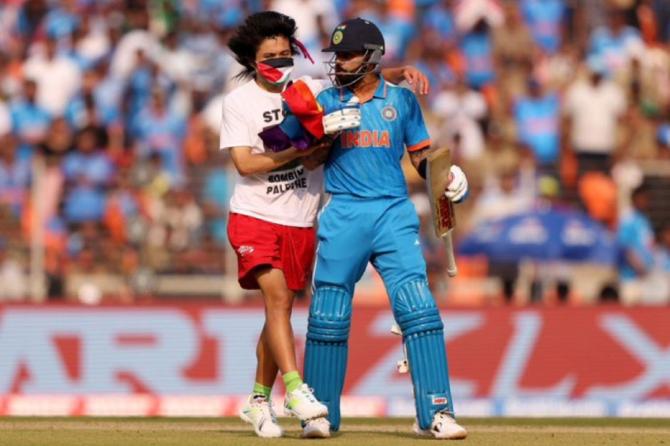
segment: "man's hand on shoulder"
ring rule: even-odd
[[[407,65],[402,68],[402,72],[403,78],[412,88],[417,95],[427,95],[429,91],[430,87],[430,83],[428,77],[421,71],[417,68],[411,65]]]

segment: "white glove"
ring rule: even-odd
[[[344,130],[356,128],[360,126],[361,120],[361,112],[359,106],[359,99],[355,96],[353,96],[342,109],[329,113],[323,117],[323,125],[325,134],[331,135],[336,134]]]
[[[468,193],[468,182],[465,174],[459,166],[451,165],[450,172],[452,179],[445,192],[445,196],[453,202],[457,203],[462,201]]]

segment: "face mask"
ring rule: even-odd
[[[281,86],[287,82],[293,69],[293,58],[289,57],[283,58],[274,58],[265,60],[261,62],[257,62],[256,67],[257,73],[268,83],[275,86]]]

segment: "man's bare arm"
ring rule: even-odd
[[[430,84],[426,75],[416,68],[410,65],[387,68],[382,69],[381,73],[383,77],[392,83],[399,83],[405,80],[411,86],[412,86],[416,94],[423,95],[427,94],[429,92]]]
[[[314,146],[310,149],[315,149],[308,155],[303,157],[301,161],[304,167],[309,170],[314,170],[319,166],[325,163],[328,158],[333,142],[333,138],[327,137],[325,139],[319,142]]]
[[[430,152],[430,146],[426,146],[426,147],[420,150],[414,151],[409,153],[411,163],[419,172],[419,166],[422,160],[424,160]]]
[[[283,151],[277,152],[266,152],[254,154],[250,147],[233,147],[230,150],[232,160],[238,172],[242,176],[247,176],[255,174],[266,173],[278,168],[305,154],[292,147]]]

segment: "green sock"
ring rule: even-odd
[[[271,395],[271,387],[266,386],[257,382],[254,385],[252,394],[257,395],[262,395],[269,399]]]
[[[293,371],[287,373],[283,375],[283,380],[285,384],[286,390],[289,392],[296,390],[299,386],[303,384],[303,382],[298,371]]]

